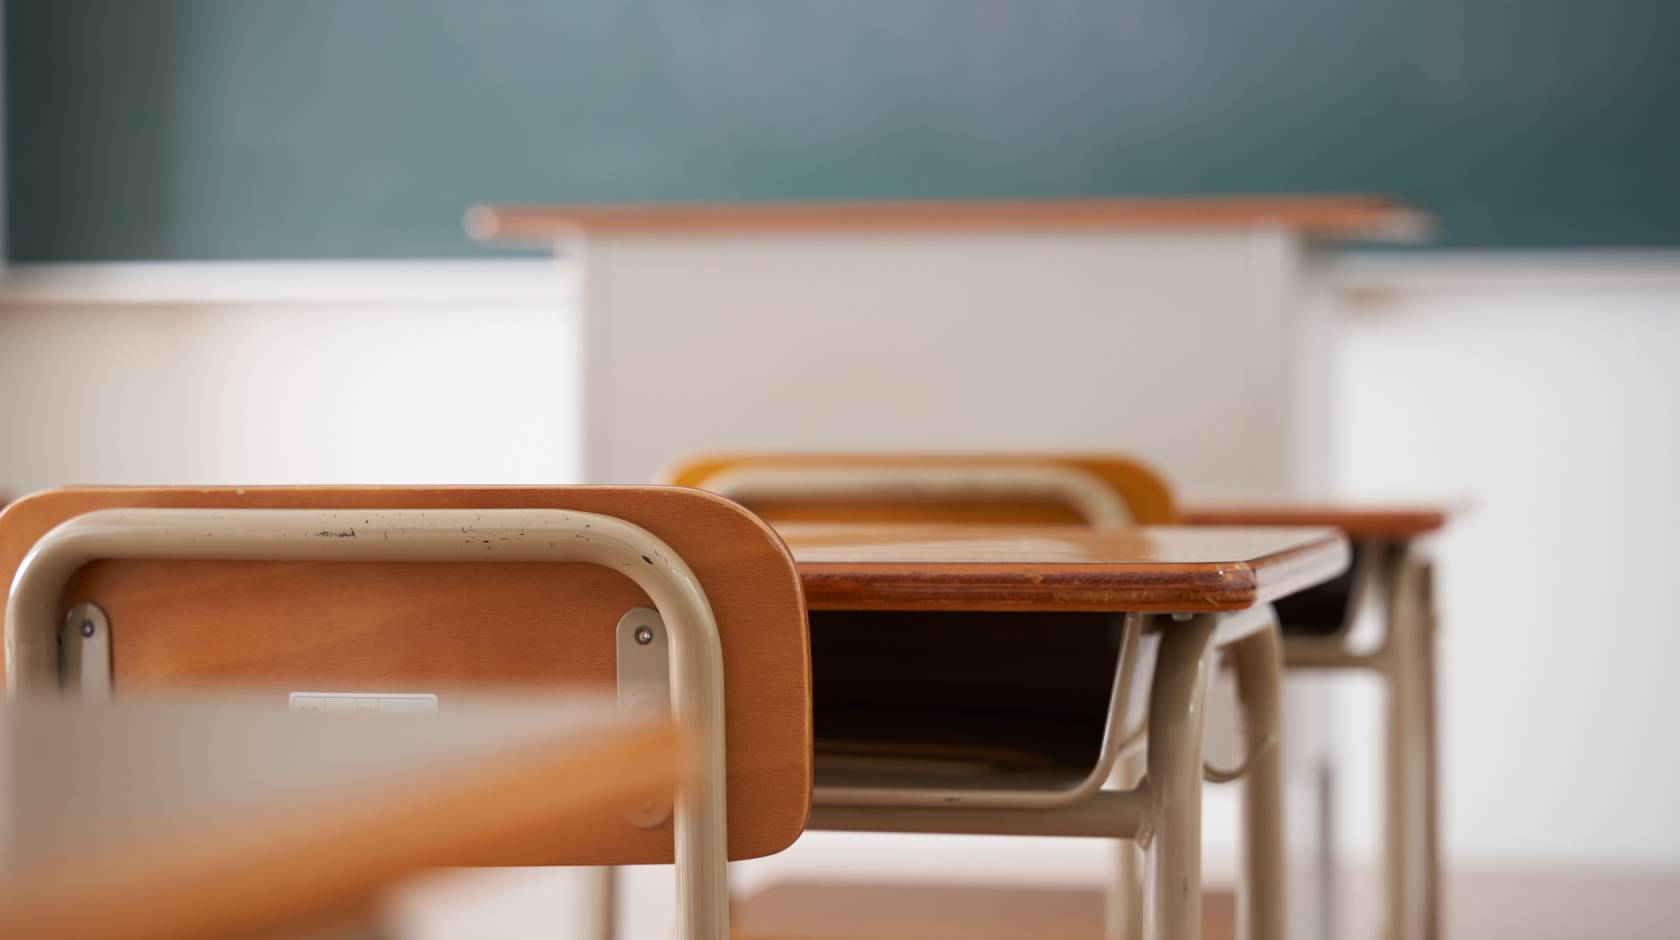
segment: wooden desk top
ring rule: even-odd
[[[1336,530],[1321,528],[1230,528],[1169,526],[1097,531],[1076,527],[1001,527],[788,525],[778,529],[794,554],[810,609],[863,609],[1113,611],[1193,612],[1239,610],[1276,599],[1334,577],[1345,569],[1350,555],[1346,538]]]
[[[1189,506],[1180,510],[1180,521],[1189,526],[1321,526],[1343,529],[1353,541],[1409,541],[1442,528],[1450,515],[1448,508],[1420,506],[1411,507],[1391,506],[1280,503]]]
[[[194,940],[282,933],[365,911],[382,890],[407,875],[435,866],[495,864],[559,841],[596,852],[622,828],[624,807],[672,791],[684,768],[680,740],[673,726],[620,719],[611,700],[590,696],[494,703],[446,698],[436,715],[356,718],[288,714],[286,703],[211,696],[155,701],[129,696],[119,704],[29,703],[0,710],[0,770],[10,782],[2,808],[13,823],[0,842],[0,936]]]
[[[1059,199],[622,205],[479,205],[466,212],[465,227],[477,239],[547,242],[582,230],[596,235],[643,235],[814,232],[945,231],[1043,231],[1228,229],[1278,225],[1318,239],[1416,239],[1428,230],[1428,217],[1385,197],[1370,195],[1266,196]]]

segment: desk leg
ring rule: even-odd
[[[1152,804],[1152,829],[1144,840],[1148,888],[1145,909],[1145,931],[1154,940],[1201,940],[1201,831],[1204,722],[1207,686],[1216,661],[1213,643],[1219,616],[1200,615],[1185,623],[1175,623],[1163,630],[1152,685],[1149,718],[1146,783]]]
[[[1425,895],[1423,910],[1423,935],[1426,940],[1439,940],[1441,933],[1442,905],[1440,859],[1439,746],[1437,718],[1438,686],[1436,663],[1437,618],[1434,605],[1433,565],[1423,562],[1418,575],[1419,606],[1417,623],[1422,653],[1420,674],[1422,685],[1420,692],[1423,721],[1425,779],[1423,793],[1423,833],[1422,846],[1424,853],[1423,889]]]
[[[1388,615],[1389,632],[1385,674],[1389,686],[1388,719],[1388,783],[1387,858],[1391,937],[1395,940],[1435,940],[1439,933],[1437,746],[1435,738],[1435,700],[1434,629],[1429,564],[1401,553],[1395,558]]]
[[[1238,936],[1250,940],[1282,940],[1285,936],[1285,856],[1283,840],[1283,766],[1281,745],[1281,640],[1275,625],[1240,640],[1231,650],[1244,729],[1245,747],[1250,761],[1243,779],[1243,837]]]

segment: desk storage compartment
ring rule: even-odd
[[[1354,576],[1360,569],[1362,547],[1356,543],[1351,549],[1350,562],[1346,571],[1331,580],[1277,601],[1274,606],[1278,615],[1280,628],[1285,634],[1313,636],[1332,636],[1341,632],[1348,626],[1352,612]]]
[[[1123,635],[1123,615],[1109,613],[813,611],[811,617],[817,786],[973,789],[1064,789],[1082,782],[1099,762]]]

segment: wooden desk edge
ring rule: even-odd
[[[1321,537],[1272,555],[1235,563],[1140,563],[1123,565],[1073,562],[1017,565],[990,563],[801,562],[797,564],[809,610],[1030,610],[1050,612],[1105,611],[1152,612],[1213,612],[1245,610],[1333,578],[1346,570],[1351,556],[1347,539],[1339,533],[1327,533]]]
[[[791,231],[839,232],[894,231],[1046,231],[1227,229],[1276,226],[1295,230],[1313,239],[1419,241],[1430,235],[1433,218],[1384,196],[1365,194],[1312,195],[907,201],[528,205],[515,204],[477,205],[467,211],[463,225],[474,239],[489,241],[549,242],[583,232],[598,235],[670,235],[780,233]]]

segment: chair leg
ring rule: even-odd
[[[616,930],[616,867],[602,866],[582,869],[584,876],[587,880],[587,912],[590,922],[583,934],[591,940],[615,940]]]
[[[1156,940],[1201,940],[1201,832],[1203,760],[1202,745],[1207,685],[1216,662],[1213,644],[1218,615],[1199,615],[1187,622],[1174,623],[1163,630],[1151,691],[1147,753],[1147,785],[1152,803],[1152,830],[1143,841],[1146,858],[1145,933]]]
[[[1281,732],[1281,640],[1275,624],[1240,640],[1231,651],[1243,721],[1246,750],[1252,756],[1243,780],[1243,835],[1238,936],[1250,940],[1283,940],[1286,932],[1285,889],[1285,857],[1283,839],[1283,760],[1279,739]]]

